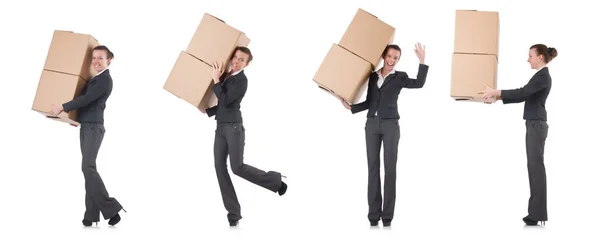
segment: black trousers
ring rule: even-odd
[[[400,139],[400,130],[398,120],[394,119],[382,119],[376,117],[372,118],[368,118],[366,124],[365,128],[368,168],[368,203],[369,207],[368,216],[369,220],[387,219],[392,220],[394,215],[396,192],[396,169],[399,139]],[[380,175],[380,150],[383,142],[383,151],[385,176],[384,181],[384,199],[382,204],[381,182]]]
[[[86,190],[85,200],[86,210],[84,215],[84,219],[94,222],[99,222],[101,212],[105,219],[109,219],[116,215],[122,208],[119,202],[114,198],[110,197],[100,176],[97,170],[96,163],[96,159],[104,136],[105,130],[104,126],[99,123],[81,123],[80,134],[80,143],[82,155],[82,170],[85,181],[85,192]]]
[[[245,129],[242,123],[222,123],[218,124],[215,132],[214,153],[215,165],[216,173],[224,205],[228,212],[227,219],[237,220],[241,219],[241,208],[227,168],[227,157],[229,156],[232,172],[236,175],[241,177],[250,182],[277,193],[282,184],[280,172],[271,171],[266,172],[250,165],[244,164],[243,159],[245,140]]]
[[[527,163],[530,191],[530,196],[528,206],[528,218],[537,221],[548,221],[547,210],[547,198],[546,175],[544,161],[544,151],[545,143],[548,133],[548,126],[546,122],[541,120],[526,120],[526,143]]]

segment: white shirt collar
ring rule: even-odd
[[[382,78],[386,78],[384,77],[382,77],[382,71],[383,68],[380,68],[377,72],[378,76],[380,76]],[[386,76],[386,77],[389,76],[391,74],[393,74],[397,71],[394,69],[390,71]]]
[[[232,73],[231,74],[226,76],[224,80],[224,81],[227,80],[232,77],[238,74],[243,71],[243,69]],[[220,82],[221,84],[224,82]]]
[[[99,75],[104,72],[104,71],[108,69],[109,68],[107,68],[103,69],[103,70],[99,72],[95,75],[93,76],[95,77]]]

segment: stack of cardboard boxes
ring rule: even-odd
[[[387,24],[380,20],[375,16],[361,9],[358,10],[346,31],[338,44],[333,44],[313,78],[320,88],[324,89],[342,98],[351,104],[355,104],[360,99],[366,88],[366,82],[370,74],[381,62],[381,55],[387,45],[394,41],[395,28]]]
[[[78,124],[77,120],[78,112],[77,110],[66,113],[62,113],[57,117],[50,117],[49,114],[52,105],[60,105],[71,100],[80,95],[88,80],[92,78],[95,73],[91,66],[93,48],[99,45],[98,41],[90,35],[76,33],[69,31],[64,31],[56,30],[53,35],[43,70],[38,85],[32,108],[32,110],[36,111],[52,119],[72,124]]]
[[[209,14],[205,13],[186,51],[181,51],[177,60],[163,88],[178,97],[198,108],[202,109],[206,109],[216,105],[217,101],[216,97],[211,90],[213,83],[211,67],[213,63],[222,63],[225,68],[237,46],[242,46],[247,47],[251,40],[242,32],[228,25],[223,21]]]
[[[481,92],[485,90],[486,85],[492,88],[496,88],[497,80],[497,71],[499,44],[499,16],[498,12],[492,12],[469,10],[456,10],[455,29],[454,52],[452,59],[451,84],[451,97],[456,100],[462,101],[462,100],[479,102],[483,102],[482,96]]]

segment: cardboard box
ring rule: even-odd
[[[209,14],[205,13],[192,39],[187,48],[186,52],[199,59],[211,65],[215,62],[219,62],[226,65],[232,56],[234,49],[238,46],[242,46],[247,47],[251,40],[242,32],[228,25],[223,21]]]
[[[182,51],[179,56],[163,88],[178,97],[199,108],[206,109],[216,105],[217,103],[217,99],[211,89],[213,84],[212,73],[211,66],[196,58],[188,53]]]
[[[457,10],[455,18],[455,30],[454,53],[475,54],[489,54],[498,55],[499,47],[499,13],[497,12],[469,10]]]
[[[49,113],[53,104],[59,106],[67,102],[72,100],[81,94],[86,84],[87,81],[78,76],[74,75],[56,72],[47,70],[43,70],[41,76],[33,103],[32,110],[36,111],[50,118],[72,124],[78,124],[77,119],[78,111],[76,110],[66,113],[66,112],[61,113],[58,117],[49,117]]]
[[[381,56],[387,45],[393,42],[395,33],[395,28],[387,24],[371,14],[362,9],[358,9],[358,10],[341,39],[339,45],[371,63],[373,70],[380,64]]]
[[[56,30],[53,35],[45,63],[44,69],[47,70],[79,76],[85,80],[91,79],[95,73],[91,66],[92,54],[93,48],[99,45],[98,41],[90,35],[76,33],[69,31],[64,31]]]
[[[465,54],[453,54],[452,62],[451,81],[451,97],[458,101],[468,101],[483,102],[482,94],[478,94],[485,90],[486,85],[495,89],[497,84],[497,59],[495,55]]]
[[[317,83],[322,88],[334,94],[343,98],[352,104],[356,103],[365,91],[368,78],[372,71],[371,64],[367,61],[338,45],[333,44],[313,78],[313,81]]]

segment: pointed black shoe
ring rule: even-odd
[[[233,227],[238,226],[238,222],[240,221],[237,220],[230,219],[228,220],[229,222],[230,227]]]
[[[537,221],[535,221],[531,219],[527,218],[529,217],[525,217],[522,219],[524,223],[528,226],[535,226],[537,225]]]
[[[89,220],[84,219],[83,218],[82,223],[85,227],[89,227],[92,226],[93,222]]]
[[[284,181],[283,183],[282,181],[281,186],[278,191],[279,195],[282,196],[286,193],[287,189],[287,185]]]
[[[117,213],[116,215],[111,218],[110,219],[108,223],[109,223],[109,225],[113,226],[120,222],[121,220],[121,218],[119,214]]]
[[[370,221],[370,225],[373,226],[378,226],[378,221],[380,220],[368,220]]]
[[[385,227],[390,227],[391,225],[391,221],[393,220],[389,219],[382,219],[383,225]]]

